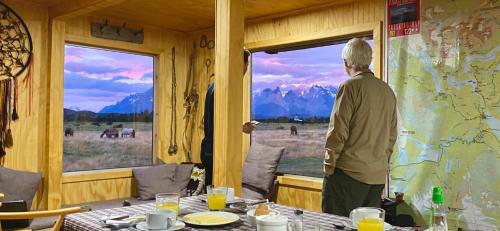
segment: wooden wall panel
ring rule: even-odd
[[[114,178],[97,180],[76,182],[63,183],[62,192],[63,190],[62,199],[65,205],[69,205],[87,203],[98,201],[132,197],[137,195],[135,188],[137,188],[133,179],[131,176],[123,178]]]
[[[321,200],[322,186],[323,180],[318,178],[295,176],[278,176],[279,186],[276,200],[278,204],[282,204],[294,207],[301,208],[313,211],[321,212]]]
[[[323,32],[340,27],[368,23],[378,22],[384,20],[384,0],[359,0],[339,5],[334,5],[328,8],[312,12],[307,12],[299,15],[295,15],[267,21],[254,23],[251,20],[246,23],[245,40],[246,43],[292,36],[300,36]]]
[[[48,94],[47,87],[49,77],[48,72],[48,58],[49,54],[48,49],[48,10],[46,7],[22,1],[7,0],[3,1],[12,8],[25,22],[30,32],[33,41],[32,98],[31,109],[29,102],[30,91],[23,82],[24,74],[18,78],[19,90],[18,108],[19,120],[11,124],[14,143],[13,147],[6,149],[5,167],[21,170],[36,172],[41,172],[44,176],[44,183],[40,186],[40,190],[34,200],[33,208],[45,208],[47,203],[46,198],[47,175],[45,170],[47,158],[46,153],[46,127]]]
[[[193,68],[195,80],[195,84],[199,98],[194,121],[194,130],[192,140],[192,144],[193,162],[200,163],[201,159],[200,155],[201,149],[201,142],[204,136],[203,123],[206,92],[208,88],[209,84],[213,82],[215,77],[214,68],[215,61],[214,54],[215,49],[201,48],[200,45],[201,37],[205,34],[207,41],[215,41],[215,31],[213,28],[206,30],[190,33],[186,45],[188,50],[187,55],[189,56],[193,49],[193,44],[196,51],[195,61]],[[187,69],[190,61],[186,60]],[[207,69],[207,62],[210,62],[210,64]]]
[[[279,187],[277,197],[276,203],[304,209],[312,211],[321,212],[321,190],[317,190],[306,188],[291,186],[284,185]]]
[[[208,40],[215,40],[215,29],[213,28],[203,30],[189,33],[187,45],[188,50],[187,55],[189,55],[195,43],[196,55],[194,69],[194,74],[196,78],[196,88],[199,95],[199,101],[195,119],[195,131],[192,139],[193,161],[197,163],[201,162],[200,156],[201,142],[204,136],[203,122],[205,98],[207,89],[210,83],[212,83],[217,76],[214,72],[214,49],[202,48],[199,46],[202,36],[205,35]],[[243,93],[243,113],[242,121],[246,122],[251,120],[251,109],[250,105],[251,97],[251,69],[249,65],[248,71],[243,78],[243,85],[242,89]],[[244,162],[250,143],[250,136],[246,134],[242,133],[242,149],[243,157],[242,162]],[[210,64],[207,72],[207,60],[210,60]]]

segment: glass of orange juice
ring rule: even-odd
[[[180,195],[177,193],[160,193],[156,194],[156,209],[160,211],[163,210],[172,210],[176,212],[178,216],[179,214],[179,205]]]
[[[384,229],[383,230],[384,223],[382,219],[378,218],[363,218],[357,221],[357,223],[358,231],[383,231]]]
[[[221,210],[225,209],[226,205],[226,203],[227,187],[221,187],[207,186],[208,207],[210,211],[217,210]]]
[[[357,229],[359,231],[384,231],[384,224],[385,212],[383,209],[370,207],[361,207],[351,211],[349,218],[351,219],[352,223]]]

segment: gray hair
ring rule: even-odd
[[[362,68],[368,68],[371,63],[372,59],[372,50],[369,44],[365,40],[358,38],[354,38],[349,40],[343,49],[342,53],[342,57],[347,64],[348,67],[361,69]]]

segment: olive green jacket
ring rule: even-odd
[[[392,89],[384,82],[376,77],[370,72],[363,72],[353,76],[340,85],[336,95],[336,101],[330,119],[330,123],[325,147],[324,172],[327,176],[333,174],[334,168],[338,168],[354,179],[367,184],[385,184],[389,161],[397,136],[397,122],[396,99]]]

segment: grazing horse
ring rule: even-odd
[[[297,127],[294,125],[293,124],[290,128],[290,129],[291,134],[289,135],[298,135]]]
[[[100,136],[101,139],[102,137],[103,139],[104,135],[108,138],[118,138],[119,136],[119,131],[115,128],[108,128],[103,131],[103,132]]]
[[[122,138],[124,137],[128,137],[135,138],[135,130],[132,128],[124,128],[123,127],[121,136]]]
[[[71,128],[66,128],[64,132],[64,135],[67,136],[73,136],[74,134],[74,130]]]

